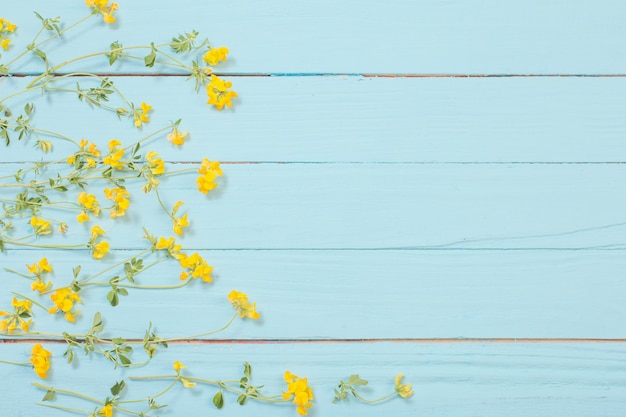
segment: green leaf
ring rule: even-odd
[[[47,56],[43,51],[39,49],[35,49],[34,51],[33,49],[34,54],[41,58],[43,61],[47,61]]]
[[[251,370],[251,365],[247,362],[245,362],[244,365],[244,375],[249,379],[251,376],[252,368]]]
[[[73,272],[74,278],[77,278],[79,273],[80,273],[81,267],[81,265],[79,265],[74,268],[73,267]]]
[[[107,299],[110,303],[113,306],[117,306],[119,303],[119,298],[117,292],[114,290],[110,290],[107,295]]]
[[[132,363],[130,359],[126,356],[121,354],[118,355],[120,361],[122,364],[123,365],[129,365]]]
[[[155,63],[156,59],[156,51],[154,47],[154,44],[152,44],[152,49],[151,53],[144,57],[144,62],[146,67],[153,67]]]
[[[120,381],[115,383],[110,389],[111,392],[113,396],[116,396],[124,389],[125,385],[125,381],[123,380]]]
[[[352,385],[363,386],[368,384],[368,381],[360,378],[358,374],[354,374],[349,377],[348,383]]]
[[[237,398],[237,402],[241,405],[243,405],[245,404],[247,400],[247,396],[243,394],[242,394]]]
[[[48,390],[42,399],[42,401],[52,401],[54,400],[56,396],[55,391],[51,390]]]
[[[129,295],[128,294],[128,291],[124,288],[118,288],[117,290],[118,294],[125,296]]]
[[[107,55],[109,59],[109,64],[112,66],[121,55],[122,51],[121,52],[122,45],[119,41],[115,41],[110,45],[111,51],[111,53]]]
[[[217,409],[222,409],[224,404],[223,395],[222,391],[220,389],[214,396],[212,400],[212,401],[214,405]]]

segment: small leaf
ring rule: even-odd
[[[119,298],[117,292],[114,290],[110,290],[107,295],[107,299],[110,303],[113,306],[117,306],[119,303]]]
[[[249,379],[251,376],[252,368],[251,370],[251,365],[247,362],[245,362],[244,365],[244,375]]]
[[[212,400],[212,401],[214,405],[217,409],[222,409],[224,403],[222,391],[220,389],[214,396]]]
[[[55,391],[51,390],[48,390],[42,399],[42,401],[52,401],[54,400],[56,396]]]
[[[125,382],[126,381],[122,380],[118,382],[117,381],[115,385],[110,388],[110,390],[113,396],[117,396],[124,388],[125,386]]]
[[[237,398],[237,402],[241,405],[244,405],[246,403],[247,397],[246,395],[242,394]]]

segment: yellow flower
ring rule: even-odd
[[[97,413],[99,415],[105,417],[112,417],[113,415],[113,406],[110,404],[106,404],[108,405],[104,405]]]
[[[222,110],[224,106],[232,107],[231,99],[238,97],[236,91],[228,91],[232,86],[232,82],[227,82],[212,74],[211,77],[211,82],[206,87],[208,99],[207,104],[214,105],[218,110]]]
[[[257,319],[261,316],[256,310],[256,303],[250,304],[248,299],[247,294],[233,290],[228,294],[228,299],[238,313],[239,317],[243,318],[247,317],[253,319]]]
[[[173,218],[173,231],[179,236],[183,234],[182,228],[189,226],[188,218],[188,214],[187,213],[182,216],[183,217],[177,218]]]
[[[121,169],[124,165],[124,161],[120,161],[124,154],[124,149],[120,147],[121,143],[118,139],[113,139],[108,143],[109,151],[109,155],[104,158],[103,161],[104,164],[109,165],[113,168],[117,169]]]
[[[40,219],[35,216],[33,216],[30,221],[30,225],[34,228],[34,231],[36,235],[46,235],[52,233],[51,226],[50,228],[50,223],[42,219]]]
[[[35,372],[39,377],[43,379],[47,378],[47,372],[50,368],[50,363],[51,353],[42,347],[41,344],[37,343],[33,347],[31,351],[31,356],[30,361],[33,366]]]
[[[226,61],[227,57],[226,56],[229,52],[228,48],[224,47],[218,48],[212,48],[203,56],[203,60],[209,65],[213,66],[217,65],[221,61]]]
[[[130,193],[126,189],[117,187],[118,188],[111,189],[105,188],[104,191],[105,197],[110,200],[114,201],[114,206],[110,212],[110,217],[113,218],[123,216],[130,205],[130,201],[125,197],[130,197]]]
[[[155,246],[155,249],[165,249],[168,251],[168,255],[178,259],[181,256],[185,256],[180,254],[180,250],[182,249],[182,244],[176,244],[174,238],[170,236],[167,240],[163,237],[160,237]]]
[[[179,131],[177,127],[174,127],[171,133],[167,135],[167,137],[168,141],[169,141],[175,145],[179,145],[179,146],[184,144],[184,139],[188,134],[188,132],[186,131],[182,133]]]
[[[75,322],[75,315],[79,313],[79,311],[72,311],[75,302],[81,303],[81,299],[77,293],[68,288],[56,289],[55,293],[50,294],[50,297],[54,304],[48,311],[48,313],[53,314],[60,312],[64,313],[65,319],[69,322]]]
[[[180,373],[180,370],[184,368],[186,368],[187,367],[178,361],[175,361],[173,366],[175,371],[178,373]]]
[[[183,254],[179,254],[177,257],[182,268],[185,269],[189,269],[188,274],[181,275],[181,280],[184,280],[188,278],[190,273],[193,279],[200,278],[205,282],[211,282],[212,280],[211,274],[213,267],[208,265],[208,263],[197,253],[195,253],[190,256]]]
[[[180,380],[184,387],[189,388],[191,388],[195,386],[197,384],[194,382],[192,382],[188,380],[185,378],[180,378]]]
[[[4,38],[0,41],[0,45],[4,50],[8,50],[9,49],[9,45],[12,41],[10,39]]]
[[[93,241],[98,237],[102,235],[105,235],[106,233],[100,226],[96,225],[92,227],[91,232],[91,236],[90,240]]]
[[[220,167],[220,163],[216,161],[211,161],[206,158],[204,158],[201,166],[198,172],[200,174],[197,180],[197,184],[198,190],[204,194],[213,189],[217,187],[217,182],[215,181],[218,176],[222,176],[222,171]]]
[[[0,18],[0,32],[6,33],[7,32],[14,32],[16,28],[16,25],[7,20],[3,18]]]
[[[29,331],[29,326],[32,321],[30,318],[32,316],[31,301],[27,300],[18,300],[15,296],[11,303],[14,310],[12,313],[4,311],[0,311],[0,316],[9,316],[0,322],[0,331],[6,331],[10,333],[14,332],[19,327],[22,331],[27,332]]]
[[[296,375],[292,374],[287,370],[284,375],[284,379],[287,384],[287,391],[282,394],[283,399],[288,400],[293,398],[293,403],[296,404],[296,411],[301,415],[308,415],[307,410],[311,408],[314,397],[311,388],[309,387],[307,378],[301,378]]]
[[[161,175],[165,172],[164,162],[162,158],[158,158],[158,153],[154,151],[151,151],[146,154],[146,159],[148,163],[148,167],[151,173],[155,176]]]
[[[31,287],[32,291],[38,291],[41,293],[45,292],[52,284],[51,282],[45,283],[41,279],[37,279],[36,281],[31,284]]]
[[[38,276],[42,274],[43,273],[51,272],[52,268],[49,264],[47,258],[46,259],[45,257],[40,259],[37,263],[33,263],[32,265],[26,265],[27,268],[29,272],[33,274]]]
[[[108,253],[109,249],[109,243],[105,241],[102,241],[92,246],[92,256],[94,259],[98,259],[98,260],[102,258]]]
[[[112,2],[109,6],[108,1],[110,0],[85,0],[86,5],[91,8],[96,12],[103,15],[103,21],[106,23],[111,23],[115,22],[115,17],[113,16],[113,12],[118,9],[117,3]],[[105,417],[110,417],[109,415]]]
[[[134,123],[136,127],[139,127],[143,124],[141,123],[145,123],[149,122],[148,113],[152,108],[153,107],[149,105],[144,102],[142,102],[140,108],[134,110]]]
[[[99,216],[101,210],[99,206],[99,203],[95,195],[84,192],[80,192],[78,195],[78,201],[80,205],[83,209],[84,217],[87,217],[82,221],[90,219],[89,218],[86,213],[88,211],[92,213],[96,216]],[[78,223],[81,223],[80,218]]]
[[[77,220],[79,224],[82,224],[84,222],[89,220],[90,218],[85,211],[83,211],[77,216]]]
[[[395,381],[395,390],[397,394],[401,397],[406,399],[413,395],[414,391],[413,393],[412,386],[409,384],[402,384],[401,381],[402,377],[403,379],[403,374],[401,373],[396,376]]]

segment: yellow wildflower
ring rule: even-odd
[[[94,259],[98,259],[98,260],[102,258],[108,253],[109,249],[109,243],[105,241],[102,241],[92,246],[92,256]]]
[[[105,235],[106,233],[100,226],[96,225],[92,227],[91,231],[91,235],[90,239],[92,242],[98,237],[102,235]]]
[[[148,113],[152,108],[153,107],[149,105],[144,102],[142,102],[140,108],[136,109],[134,109],[134,123],[136,127],[139,127],[143,124],[141,123],[145,123],[149,122]]]
[[[179,145],[179,146],[184,144],[184,139],[188,134],[188,132],[186,131],[182,133],[179,131],[177,127],[174,127],[171,133],[167,135],[167,137],[168,141],[169,141],[175,145]]]
[[[146,159],[148,163],[148,167],[151,173],[155,176],[161,175],[165,172],[164,162],[162,158],[158,158],[158,153],[154,151],[151,151],[146,154]]]
[[[175,361],[173,366],[175,371],[178,373],[180,373],[180,370],[184,368],[186,368],[187,367],[178,361]]]
[[[30,361],[33,366],[35,372],[40,378],[45,379],[47,378],[47,372],[50,368],[50,363],[51,353],[42,347],[41,344],[37,343],[33,347],[31,351],[31,355]]]
[[[102,14],[104,23],[111,23],[115,22],[115,17],[113,16],[113,12],[118,9],[118,3],[112,2],[109,6],[108,1],[110,0],[85,0],[86,5],[91,8],[96,12]]]
[[[78,222],[81,223],[84,221],[89,220],[89,215],[88,217],[87,212],[92,212],[96,217],[100,215],[101,210],[99,206],[99,203],[95,195],[84,192],[80,192],[78,196],[78,201],[80,205],[83,209],[82,213],[78,215]]]
[[[112,417],[113,415],[113,406],[110,404],[106,404],[108,405],[105,405],[99,410],[97,414],[104,417]]]
[[[89,220],[90,218],[88,214],[84,211],[83,211],[77,215],[77,220],[79,224],[82,224],[84,222]]]
[[[14,32],[17,26],[9,21],[3,18],[0,18],[0,32],[5,33],[10,32]]]
[[[188,214],[187,213],[180,217],[178,218],[174,217],[173,220],[173,231],[179,236],[183,234],[182,228],[189,226],[188,218]]]
[[[36,235],[46,235],[52,233],[51,227],[49,222],[42,219],[38,218],[35,216],[33,216],[30,221],[30,225],[34,228],[34,231]]]
[[[296,404],[296,410],[299,414],[304,416],[308,414],[307,410],[311,408],[314,397],[311,388],[309,387],[307,378],[301,378],[296,375],[292,374],[287,370],[284,375],[284,380],[287,384],[287,391],[282,394],[283,399],[288,400],[293,398],[293,403]]]
[[[221,61],[226,61],[227,57],[226,56],[229,52],[228,48],[224,47],[218,48],[212,48],[203,56],[203,60],[209,65],[213,66],[217,65]]]
[[[50,294],[50,297],[54,304],[48,311],[50,314],[54,314],[58,312],[63,312],[66,320],[70,322],[75,322],[75,315],[79,313],[79,311],[72,311],[75,302],[81,303],[81,299],[77,293],[68,288],[63,288],[61,289],[57,289],[55,293]]]
[[[232,82],[227,82],[212,74],[211,77],[211,81],[206,87],[208,99],[207,104],[214,105],[218,110],[222,110],[224,106],[232,107],[231,100],[237,97],[237,92],[228,90],[232,87]]]
[[[239,317],[243,318],[247,317],[253,319],[257,319],[261,316],[256,310],[256,303],[250,304],[248,299],[247,294],[233,290],[228,294],[228,299],[238,313]]]
[[[185,378],[180,378],[180,380],[184,387],[189,388],[191,388],[195,386],[197,384],[194,382],[192,382]]]
[[[113,218],[123,216],[130,205],[130,201],[126,197],[130,197],[130,193],[126,189],[117,187],[118,188],[111,189],[105,188],[104,191],[105,197],[110,200],[114,201],[114,205],[110,212],[110,217]]]
[[[108,143],[109,150],[109,154],[103,160],[103,164],[109,165],[113,168],[117,169],[121,169],[125,164],[121,160],[124,154],[124,149],[120,147],[121,143],[118,139],[113,139]]]
[[[208,264],[198,253],[195,253],[190,256],[185,255],[187,254],[179,254],[177,257],[182,268],[190,270],[185,276],[181,275],[181,280],[186,280],[189,276],[190,273],[193,279],[200,278],[205,282],[211,282],[212,280],[211,274],[213,267]]]
[[[41,293],[45,292],[52,284],[51,282],[45,283],[44,283],[42,279],[37,279],[36,281],[31,284],[31,287],[32,291],[38,291]]]
[[[12,41],[10,39],[4,38],[0,41],[0,45],[4,50],[8,50],[9,49],[9,45]]]
[[[18,300],[15,296],[11,303],[14,311],[11,313],[4,311],[0,311],[0,316],[8,316],[7,318],[0,321],[0,331],[6,331],[10,333],[14,332],[19,327],[22,331],[27,332],[29,331],[29,326],[33,320],[29,319],[32,315],[31,305],[33,304],[28,300]]]
[[[52,268],[49,264],[47,258],[46,259],[45,257],[40,259],[37,263],[33,263],[32,265],[26,265],[29,272],[33,274],[38,276],[42,274],[43,273],[51,272]]]
[[[217,182],[215,181],[218,176],[222,176],[222,171],[220,167],[220,163],[216,161],[211,161],[205,158],[204,158],[201,166],[198,172],[200,175],[197,179],[197,184],[198,190],[204,194],[213,189],[217,187]]]
[[[166,239],[164,237],[160,237],[155,246],[155,249],[165,249],[168,251],[168,255],[177,258],[184,255],[179,254],[182,248],[182,244],[176,244],[174,238],[170,237]]]
[[[396,376],[395,381],[395,392],[401,397],[406,399],[413,395],[414,391],[413,393],[412,386],[409,384],[402,384],[401,381],[402,377],[403,379],[403,374],[401,373]]]

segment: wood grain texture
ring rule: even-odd
[[[148,144],[170,161],[198,161],[200,155],[227,162],[373,162],[463,163],[623,162],[626,156],[623,150],[623,139],[626,134],[625,105],[626,83],[625,78],[495,78],[450,79],[331,77],[233,77],[234,88],[241,93],[234,110],[219,113],[207,106],[204,91],[194,95],[192,83],[177,77],[114,77],[113,81],[135,103],[145,101],[154,106],[150,122],[140,131],[130,129],[132,122],[119,123],[114,115],[90,110],[72,94],[56,94],[46,100],[37,100],[39,91],[13,99],[8,103],[16,115],[29,100],[38,106],[32,124],[78,139],[85,137],[104,146],[113,137],[128,143],[168,125],[174,119],[183,118],[182,128],[190,132],[189,141],[180,149],[168,143],[163,134]],[[8,161],[29,160],[34,157],[57,158],[76,149],[58,138],[54,143],[56,152],[49,156],[33,153],[30,146],[13,146]],[[2,79],[0,91],[4,96],[25,87],[33,78]],[[84,88],[95,84],[78,77],[61,83],[62,87],[74,88],[77,81]],[[122,101],[112,99],[111,106],[122,106]]]
[[[113,371],[104,361],[79,357],[80,366],[74,368],[63,364],[63,346],[46,346],[54,352],[54,370],[46,384],[59,388],[78,389],[102,400],[109,394],[108,387],[123,378],[129,383],[124,398],[129,399],[151,395],[168,385],[165,381],[141,382],[128,380],[129,375],[172,375],[172,362],[179,359],[188,367],[185,371],[188,375],[203,377],[211,375],[221,379],[237,378],[241,376],[243,361],[250,361],[253,366],[253,382],[264,385],[267,392],[283,390],[282,373],[287,369],[296,374],[309,376],[317,400],[311,416],[346,415],[379,416],[391,411],[398,416],[501,416],[504,412],[510,416],[555,416],[619,415],[625,404],[623,373],[626,350],[624,344],[484,344],[480,343],[462,344],[368,343],[334,344],[320,343],[310,344],[260,344],[174,345],[159,353],[148,368]],[[189,390],[178,385],[162,399],[172,409],[165,409],[162,415],[193,414],[213,414],[223,416],[259,415],[294,416],[293,405],[275,406],[251,403],[242,408],[234,402],[235,398],[225,395],[225,408],[218,412],[209,402],[216,388],[197,386]],[[67,415],[54,410],[47,410],[32,404],[43,397],[45,392],[25,385],[35,379],[31,369],[1,365],[4,377],[0,383],[2,390],[11,400],[0,403],[1,414],[20,416],[44,414],[53,417]],[[393,379],[396,373],[403,372],[407,383],[412,383],[416,394],[408,400],[395,400],[373,406],[358,404],[351,397],[347,403],[332,404],[332,388],[341,380],[356,372],[370,381],[371,387],[363,392],[370,397],[381,396],[393,389]],[[27,358],[30,345],[3,345],[4,353],[21,361]],[[88,403],[59,396],[55,403],[83,407]],[[25,387],[15,388],[15,380],[23,381]]]
[[[541,0],[507,2],[476,0],[420,1],[394,0],[383,5],[373,0],[336,2],[329,0],[315,2],[280,0],[250,2],[239,0],[221,4],[186,0],[176,3],[154,2],[148,7],[139,2],[121,2],[117,24],[110,28],[94,19],[94,28],[82,29],[81,36],[69,38],[63,47],[55,47],[49,55],[56,64],[71,55],[108,49],[111,42],[122,39],[125,45],[167,42],[180,33],[197,29],[216,46],[228,45],[234,58],[219,71],[235,73],[368,73],[539,74],[626,74],[626,61],[617,51],[626,49],[624,38],[626,7],[620,0],[583,1]],[[71,0],[58,1],[53,4],[31,0],[11,7],[6,14],[21,27],[14,41],[26,45],[39,27],[32,10],[51,17],[61,15],[65,21],[71,22],[89,13]],[[79,68],[99,72],[109,71],[105,58]],[[138,66],[122,65],[112,71],[154,73]]]

